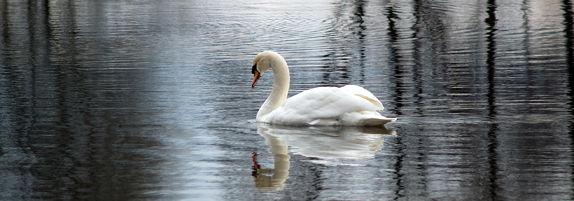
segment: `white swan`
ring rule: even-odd
[[[269,51],[265,51],[257,55],[254,59],[252,65],[252,72],[254,76],[251,86],[254,87],[259,79],[267,70],[272,69],[275,77],[275,82],[271,93],[259,110],[257,114],[256,121],[265,123],[286,125],[317,126],[384,126],[384,124],[397,120],[395,118],[387,118],[376,112],[383,109],[383,105],[372,93],[361,87],[354,85],[348,85],[340,88],[334,87],[319,87],[304,91],[288,99],[287,96],[289,88],[290,80],[288,65],[282,56],[275,52]]]

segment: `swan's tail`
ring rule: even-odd
[[[378,112],[374,111],[362,111],[360,112],[355,112],[347,113],[341,116],[341,121],[343,125],[348,126],[357,126],[378,127],[382,127],[387,123],[396,121],[396,118],[388,118],[381,115]]]
[[[396,121],[396,118],[387,118],[382,116],[378,118],[373,118],[363,119],[362,121],[362,125],[365,126],[371,126],[376,127],[383,126],[387,123]]]

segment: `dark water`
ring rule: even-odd
[[[574,200],[574,27],[573,0],[477,1],[257,1],[48,1],[11,1],[0,1],[0,200],[157,200],[392,200]],[[290,65],[292,82],[290,95],[317,86],[361,85],[372,92],[386,105],[382,115],[399,118],[386,129],[332,128],[293,128],[253,124],[256,112],[270,91],[273,76],[263,77],[256,88],[251,88],[251,59],[262,50],[274,50],[282,54]],[[252,152],[258,153],[259,172],[253,172]]]

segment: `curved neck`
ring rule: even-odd
[[[287,98],[289,88],[290,80],[289,70],[287,64],[284,59],[280,58],[275,59],[271,60],[271,68],[274,74],[274,85],[271,93],[262,106],[259,110],[257,116],[258,121],[262,116],[270,113],[281,105]]]

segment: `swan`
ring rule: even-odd
[[[290,82],[289,68],[284,58],[276,52],[270,51],[265,51],[257,54],[252,63],[252,72],[254,76],[251,86],[254,87],[260,78],[267,70],[272,69],[274,76],[274,84],[269,96],[257,112],[256,121],[264,123],[284,125],[305,126],[384,126],[386,123],[395,121],[397,118],[386,118],[376,111],[384,109],[381,102],[369,91],[359,86],[353,85],[348,85],[341,87],[319,87],[307,90],[287,99]]]

